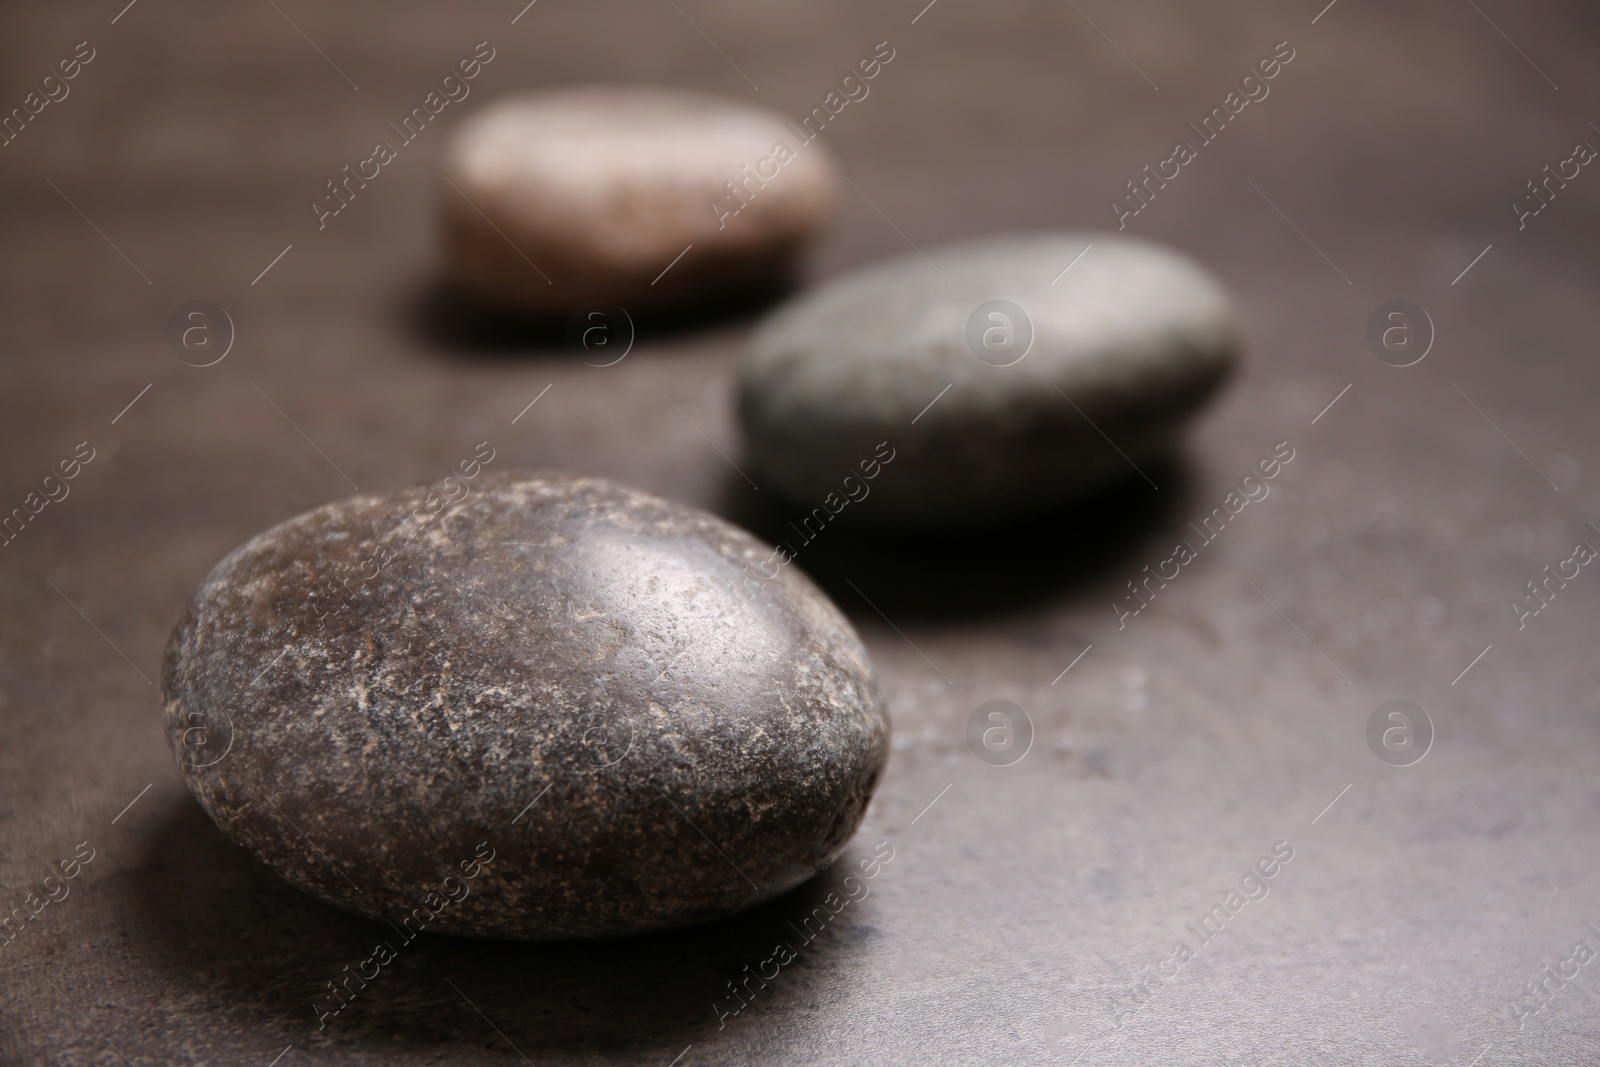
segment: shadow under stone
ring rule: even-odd
[[[631,344],[671,341],[710,329],[749,325],[797,287],[791,277],[774,280],[737,295],[707,298],[648,313],[625,307],[626,319],[606,310],[600,318],[589,318],[594,310],[616,306],[602,300],[577,304],[561,316],[517,315],[485,304],[446,281],[437,277],[420,283],[405,297],[399,312],[404,324],[434,347],[457,359],[502,359],[557,358],[603,366]]]
[[[1154,532],[1173,521],[1192,496],[1193,472],[1179,453],[1142,465],[1159,490],[1130,469],[1128,476],[1071,505],[1022,520],[960,532],[880,530],[842,521],[815,531],[808,541],[799,522],[809,511],[766,490],[756,491],[736,473],[726,479],[716,512],[768,542],[793,548],[794,561],[853,617],[961,620],[997,616],[1072,596],[1104,580],[1108,573],[1143,567],[1140,549]],[[858,506],[871,507],[870,497]]]
[[[179,1002],[200,1003],[204,1012],[286,1035],[298,1046],[395,1056],[513,1045],[533,1061],[632,1058],[661,1063],[719,1030],[719,1012],[736,1006],[728,987],[770,958],[780,940],[801,947],[793,927],[841,887],[863,845],[852,845],[834,867],[780,898],[715,923],[642,936],[565,942],[494,941],[423,933],[406,942],[392,926],[339,910],[293,888],[225,836],[187,796],[161,809],[143,845],[128,921],[133,954]],[[779,979],[758,990],[736,1024],[747,1028],[758,1013],[765,1033],[795,1016],[799,1005],[836,996],[841,969],[814,965],[834,949],[871,932],[853,915],[805,946]],[[395,957],[367,981],[346,980],[380,943],[391,945]],[[338,1014],[322,1015],[338,1004],[328,986],[336,980],[348,990]]]

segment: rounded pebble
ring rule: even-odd
[[[894,455],[870,487],[872,502],[850,510],[853,520],[887,527],[953,529],[978,527],[1055,509],[1121,476],[1170,448],[1183,421],[1217,390],[1236,364],[1241,338],[1230,301],[1218,282],[1190,259],[1153,243],[1100,233],[1064,232],[997,237],[904,256],[840,276],[783,304],[758,330],[740,364],[740,414],[751,459],[766,483],[804,507],[821,507],[876,456]]]
[[[802,142],[779,115],[690,90],[611,86],[574,88],[507,98],[465,120],[448,147],[440,198],[447,269],[464,290],[509,312],[562,317],[583,301],[611,301],[634,313],[770,290],[788,281],[798,253],[828,220],[837,197],[837,168],[825,145]]]
[[[221,561],[198,588],[171,637],[163,673],[166,731],[190,789],[221,829],[300,889],[414,935],[414,930],[509,938],[575,938],[634,933],[715,919],[786,891],[828,866],[857,829],[888,754],[888,717],[864,649],[843,615],[796,567],[763,582],[749,579],[771,550],[713,515],[601,480],[474,472],[476,477],[329,504],[261,533]]]

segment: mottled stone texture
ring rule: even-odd
[[[564,317],[583,301],[605,300],[639,313],[769,289],[786,282],[799,252],[830,218],[837,198],[837,168],[826,145],[802,142],[778,114],[699,92],[643,86],[588,86],[510,97],[476,112],[451,138],[439,191],[446,267],[461,288],[505,311]]]
[[[753,463],[769,483],[806,508],[816,507],[885,440],[897,453],[893,465],[871,486],[874,503],[849,510],[848,520],[902,528],[972,528],[1058,508],[1170,448],[1184,421],[1215,392],[1235,367],[1241,342],[1232,302],[1213,276],[1182,254],[1153,243],[1105,233],[1048,232],[995,237],[902,256],[836,277],[778,308],[753,338],[740,366],[741,414]],[[998,298],[1020,306],[1033,330],[1031,349],[1014,364],[1000,367],[977,357],[969,339],[969,322],[981,305]]]
[[[192,791],[220,827],[292,883],[329,902],[378,918],[468,935],[525,938],[595,937],[677,926],[725,915],[792,888],[827,865],[856,830],[886,759],[889,722],[865,652],[844,616],[792,566],[768,582],[745,581],[769,551],[741,530],[702,512],[598,479],[481,474],[475,481],[350,498],[297,517],[254,538],[216,565],[195,594],[172,635],[164,668],[166,731]]]

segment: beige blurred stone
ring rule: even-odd
[[[580,87],[507,98],[475,114],[455,132],[447,152],[441,196],[444,251],[449,274],[467,292],[506,310],[542,315],[565,315],[587,300],[606,300],[638,313],[771,287],[787,278],[801,249],[827,221],[837,198],[837,168],[828,149],[770,112],[695,92],[647,87]]]

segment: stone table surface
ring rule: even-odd
[[[1594,347],[1600,176],[1574,160],[1575,143],[1600,144],[1593,6],[1496,0],[1070,3],[520,2],[346,4],[99,1],[0,7],[0,107],[62,91],[0,150],[0,509],[23,505],[62,459],[93,456],[0,554],[0,906],[19,909],[60,860],[94,857],[0,952],[0,1061],[10,1063],[403,1064],[1572,1064],[1600,1062],[1600,813],[1596,577],[1577,543],[1600,545]],[[1195,427],[1182,454],[1066,514],[952,541],[819,537],[796,561],[839,597],[877,660],[896,726],[889,768],[848,861],[886,854],[866,896],[833,915],[823,902],[838,872],[735,920],[666,935],[590,944],[503,944],[423,936],[320,1030],[311,1002],[388,931],[295,892],[220,835],[186,792],[160,727],[159,657],[181,604],[217,558],[261,528],[349,492],[437,479],[486,439],[499,466],[597,473],[718,511],[770,536],[783,514],[738,475],[730,372],[759,308],[645,328],[624,361],[597,368],[552,338],[478,321],[438,287],[431,208],[446,126],[496,93],[582,81],[631,80],[703,88],[803,116],[883,40],[895,57],[826,131],[853,183],[807,277],[983,233],[1043,226],[1116,228],[1108,200],[1163,161],[1280,41],[1295,58],[1123,224],[1208,262],[1239,297],[1249,343],[1245,372]],[[495,52],[463,103],[450,105],[320,231],[310,204],[484,40]],[[1280,443],[1295,457],[1133,616],[1126,584],[1162,561]],[[225,308],[235,339],[221,362],[193,367],[167,341],[173,311],[197,299]],[[1408,324],[1427,357],[1405,368],[1378,360],[1365,335],[1375,309],[1400,297],[1421,305]],[[1423,759],[1368,744],[1368,720],[1390,700],[1409,700]],[[967,742],[976,708],[1013,702],[1010,756]],[[1291,858],[1243,899],[1227,895],[1275,849]],[[799,958],[731,994],[787,938]],[[43,81],[76,51],[92,58],[69,83]],[[792,927],[821,905],[831,921],[804,941]]]

